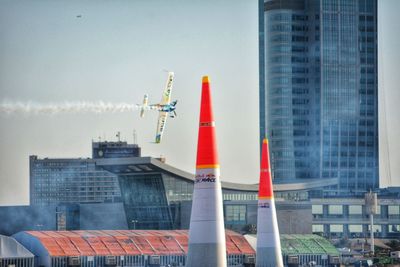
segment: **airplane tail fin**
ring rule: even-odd
[[[146,108],[147,108],[148,104],[148,96],[149,95],[145,94],[143,99],[143,103],[141,107],[140,116],[142,118],[144,117],[144,113]]]

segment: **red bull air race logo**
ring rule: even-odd
[[[269,203],[265,202],[263,203],[258,203],[258,207],[261,208],[270,208],[270,207]]]
[[[195,182],[196,184],[199,183],[208,182],[215,183],[216,179],[215,175],[212,173],[208,173],[210,174],[197,174],[195,178]]]

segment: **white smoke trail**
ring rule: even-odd
[[[74,102],[52,103],[42,104],[44,103],[26,102],[15,102],[3,101],[0,105],[0,114],[44,114],[51,115],[61,113],[98,113],[96,114],[105,113],[113,113],[128,112],[132,111],[137,110],[137,105],[133,104],[123,103],[115,103],[99,101],[95,102],[90,102],[82,101]]]

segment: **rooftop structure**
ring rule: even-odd
[[[105,141],[101,142],[92,142],[92,159],[101,158],[112,158],[135,157],[141,157],[141,148],[136,144],[129,144],[125,141],[109,142],[111,141]]]

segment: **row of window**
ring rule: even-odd
[[[284,53],[293,52],[298,52],[303,53],[308,52],[308,47],[307,47],[303,45],[290,45],[278,44],[280,45],[275,45],[270,47],[269,51],[272,52],[280,52]]]
[[[94,202],[92,201],[98,202],[102,202],[111,200],[115,197],[111,196],[87,196],[83,197],[79,196],[74,196],[76,197],[63,197],[55,199],[53,198],[45,198],[35,199],[34,198],[33,203],[40,205],[51,205],[55,203],[55,201],[64,202],[69,202],[74,203],[78,202],[82,203],[87,202]]]
[[[270,24],[269,31],[276,32],[281,32],[283,31],[288,32],[292,31],[293,32],[303,31],[308,31],[308,26],[304,25],[300,25],[282,24]]]
[[[273,24],[274,21],[288,21],[286,22],[293,21],[306,21],[308,20],[308,16],[306,15],[295,14],[285,13],[279,13],[277,14],[270,14],[268,18],[269,24]]]
[[[225,208],[225,219],[227,223],[238,222],[242,222],[246,221],[246,206],[244,205],[226,205]]]
[[[327,211],[328,215],[344,215],[344,207],[346,206],[348,209],[348,215],[362,215],[363,213],[363,206],[361,205],[327,205]],[[387,205],[387,209],[388,215],[400,215],[400,205]],[[324,212],[323,207],[325,205],[312,205],[312,214],[315,215],[323,215]],[[377,214],[381,214],[381,205],[377,205]]]
[[[69,197],[74,197],[76,196],[85,197],[89,195],[99,195],[97,196],[106,195],[119,195],[119,192],[115,192],[110,190],[111,191],[92,192],[86,192],[82,193],[82,192],[61,193],[57,192],[47,193],[34,193],[31,195],[38,199],[43,198],[45,198],[52,197],[55,202],[56,200],[57,202],[58,198]]]
[[[308,58],[303,56],[294,56],[281,55],[279,56],[270,57],[269,59],[269,63],[288,63],[286,64],[293,63],[308,63]]]
[[[331,224],[328,226],[329,232],[334,233],[343,233],[346,226],[347,228],[348,226],[348,231],[351,233],[363,233],[363,227],[365,227],[369,231],[371,226],[367,225],[357,224],[350,224],[346,225],[340,224]],[[387,225],[387,229],[388,233],[400,233],[400,225],[398,224],[390,224],[388,225]],[[312,227],[312,232],[315,233],[323,233],[324,231],[324,225],[322,224],[313,224]],[[382,228],[386,225],[382,225],[377,224],[373,225],[373,232],[382,232]]]

